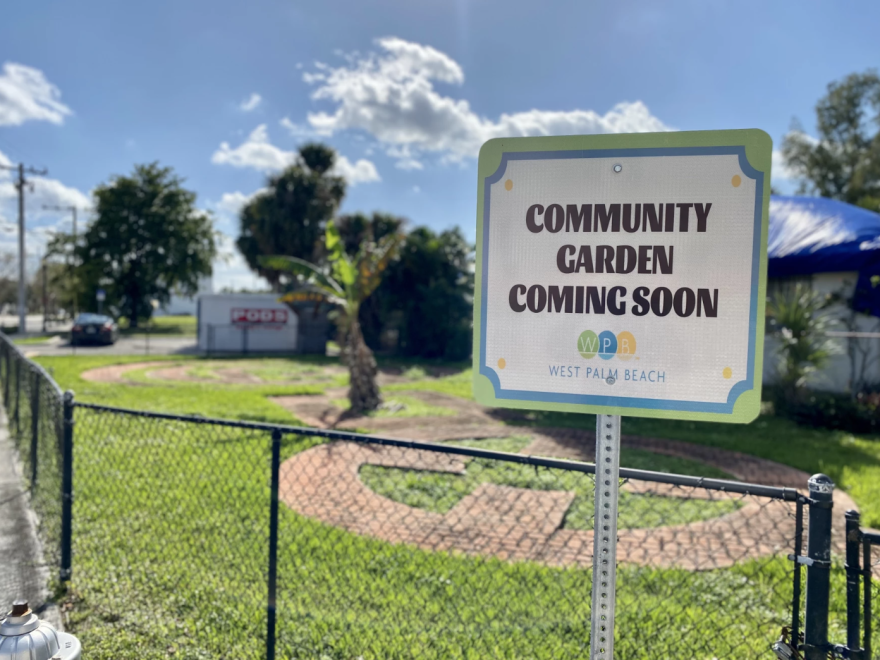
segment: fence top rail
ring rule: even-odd
[[[880,546],[880,532],[862,530],[862,536],[863,540],[873,545]]]
[[[86,403],[76,402],[74,407],[102,412],[189,423],[270,432],[277,431],[285,434],[317,437],[335,440],[414,449],[515,463],[591,474],[595,474],[595,464],[562,459],[557,459],[436,443],[427,443],[345,431],[212,418],[145,411]],[[756,496],[788,501],[807,501],[796,489],[755,484],[730,480],[699,477],[620,467],[621,478]]]
[[[16,345],[12,341],[6,334],[0,332],[0,338],[11,350],[17,354],[17,357],[28,364],[29,368],[37,372],[48,382],[59,398],[63,398],[63,391],[48,372],[39,364],[26,357],[21,349]]]

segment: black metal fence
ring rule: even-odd
[[[56,569],[61,566],[62,528],[65,506],[63,496],[63,393],[47,372],[39,365],[26,359],[17,347],[3,337],[0,341],[0,386],[12,442],[16,450],[25,488],[29,491],[31,508],[36,513],[38,530],[42,543],[42,557],[36,556],[27,539],[20,539],[4,552],[6,561],[0,560],[0,592],[26,598],[32,603],[42,603],[48,594],[44,578],[46,566]],[[0,505],[12,512],[14,503],[3,501]],[[57,569],[48,573],[53,580],[59,576]],[[20,557],[22,546],[30,556]],[[18,520],[19,525],[28,524]]]
[[[593,533],[594,464],[526,455],[517,437],[426,444],[342,432],[167,415],[76,403],[53,389],[54,413],[34,437],[16,397],[29,398],[15,381],[32,364],[0,336],[0,376],[19,453],[27,455],[35,436],[38,456],[52,455],[39,464],[35,490],[45,487],[55,508],[42,503],[44,541],[66,584],[71,626],[92,657],[201,658],[585,658],[589,652]],[[784,627],[795,646],[802,645],[805,621],[816,620],[805,641],[824,653],[834,650],[826,640],[845,638],[850,597],[828,599],[831,545],[812,534],[807,552],[803,544],[812,526],[829,536],[831,511],[812,490],[809,497],[790,489],[622,468],[620,501],[616,646],[620,658],[765,658]],[[870,630],[870,580],[864,580],[861,629]],[[864,553],[871,536],[858,531]]]
[[[848,512],[846,535],[847,605],[848,614],[847,647],[858,648],[861,642],[862,657],[866,659],[880,658],[880,640],[871,637],[880,629],[880,562],[880,532],[861,529],[859,517],[855,512]],[[864,635],[859,640],[860,628]]]

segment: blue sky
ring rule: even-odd
[[[173,167],[198,194],[199,206],[214,213],[228,258],[216,265],[215,285],[253,286],[255,281],[231,248],[238,206],[263,185],[266,173],[282,167],[305,139],[322,139],[336,148],[342,158],[338,170],[351,181],[343,211],[388,211],[437,229],[458,225],[473,239],[476,201],[476,157],[481,141],[494,136],[760,127],[779,144],[796,116],[809,134],[814,128],[813,108],[829,81],[880,64],[876,27],[880,22],[880,3],[674,1],[664,2],[502,2],[495,0],[409,0],[292,2],[277,0],[155,0],[149,3],[33,1],[6,5],[0,28],[0,164],[20,161],[50,170],[28,198],[28,249],[35,255],[49,230],[70,225],[66,215],[41,210],[43,203],[88,206],[90,190],[113,175],[128,173],[134,164],[156,160]],[[15,201],[9,178],[0,171],[0,251],[14,248]],[[777,167],[773,184],[791,192],[795,184]]]

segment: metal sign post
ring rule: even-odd
[[[596,420],[596,463],[593,567],[591,621],[591,660],[609,660],[613,659],[616,580],[616,560],[621,416],[617,415],[606,415],[598,414]]]
[[[106,292],[102,289],[98,289],[96,292],[96,298],[98,305],[98,315],[102,314],[103,303],[106,298]]]
[[[485,142],[479,156],[473,350],[474,398],[487,407],[597,414],[591,660],[613,659],[621,415],[650,418],[749,423],[760,413],[772,140],[760,130],[679,133],[500,138]]]

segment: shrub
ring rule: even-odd
[[[768,298],[766,309],[768,334],[773,336],[781,343],[777,354],[780,381],[784,395],[797,400],[811,374],[822,369],[839,349],[835,341],[828,338],[827,331],[837,321],[826,311],[834,299],[813,292],[808,285],[798,283],[791,287],[785,287]]]
[[[787,395],[783,390],[775,389],[767,393],[773,401],[776,413],[789,418],[798,423],[808,426],[815,426],[845,431],[852,433],[873,433],[880,432],[880,397],[875,394],[859,394],[855,399],[852,395],[822,391],[800,391],[794,396]]]

